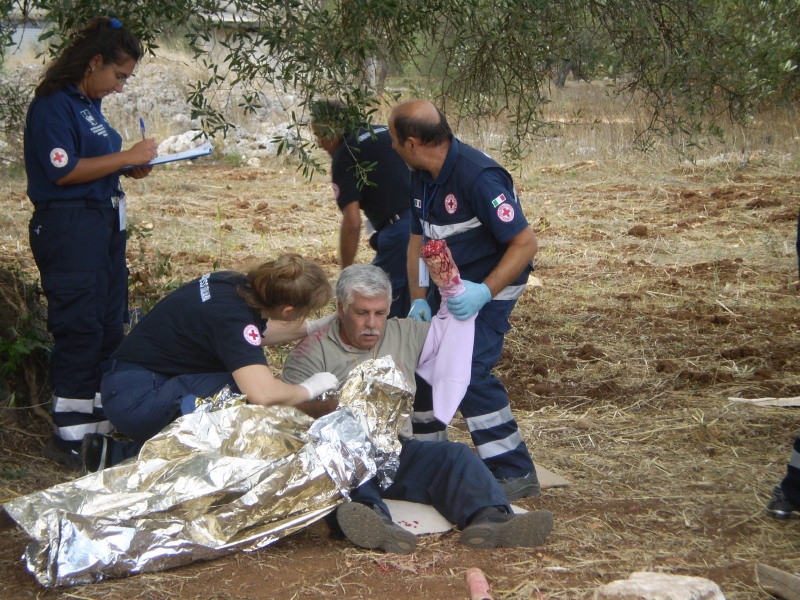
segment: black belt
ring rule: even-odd
[[[394,224],[405,218],[410,209],[408,209],[397,214],[393,215],[383,222],[380,227],[376,228],[376,231],[381,231],[381,230]]]
[[[60,208],[78,208],[101,209],[107,208],[112,209],[117,209],[119,204],[119,198],[113,197],[106,200],[59,200],[39,202],[34,203],[35,210],[46,210]]]

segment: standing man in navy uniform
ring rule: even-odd
[[[125,200],[119,180],[123,168],[147,163],[157,156],[157,142],[152,138],[141,140],[123,152],[121,135],[110,126],[101,111],[103,97],[122,92],[143,51],[137,39],[115,18],[99,17],[80,31],[45,73],[28,110],[24,134],[24,153],[28,184],[27,193],[35,208],[29,226],[30,246],[41,277],[42,287],[48,301],[48,329],[55,339],[50,358],[54,431],[44,454],[76,471],[81,467],[80,450],[84,435],[110,432],[112,427],[102,412],[99,395],[101,367],[124,337],[123,325],[127,314],[127,286]],[[126,176],[141,178],[150,174],[152,166],[140,167],[123,172]]]
[[[342,213],[340,230],[339,263],[341,270],[354,263],[358,248],[362,223],[361,210],[367,218],[366,227],[370,245],[376,252],[372,263],[385,271],[390,277],[394,295],[388,317],[406,317],[410,307],[406,267],[406,251],[408,243],[411,212],[409,203],[410,189],[410,171],[393,149],[388,127],[382,125],[347,127],[343,122],[347,116],[347,107],[340,102],[322,99],[312,105],[312,128],[318,143],[331,156],[332,185],[336,202]]]
[[[476,315],[471,381],[460,407],[479,455],[498,480],[510,500],[540,495],[540,487],[533,462],[511,412],[506,388],[492,373],[501,355],[505,333],[510,329],[509,316],[526,284],[538,246],[536,238],[523,214],[510,174],[488,156],[455,138],[443,114],[430,101],[414,100],[399,105],[390,113],[389,126],[395,150],[412,169],[412,194],[414,209],[407,258],[408,278],[412,304],[409,317],[427,321],[438,310],[441,298],[435,286],[430,286],[421,258],[421,248],[428,239],[445,239],[466,287],[464,294],[448,300],[448,308],[455,318],[464,320]],[[427,384],[418,378],[418,390],[415,402],[414,435],[421,439],[446,439],[446,426],[434,419],[429,396],[421,392]]]

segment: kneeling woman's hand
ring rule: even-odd
[[[302,386],[308,390],[309,394],[308,400],[312,400],[327,391],[332,390],[337,388],[339,384],[337,377],[331,373],[327,372],[321,372],[313,375],[298,385]]]
[[[274,378],[269,368],[265,365],[249,365],[235,370],[232,374],[235,382],[240,391],[247,397],[247,401],[253,404],[264,405],[296,405],[318,397],[325,392],[337,388],[339,384],[337,377],[331,373],[327,372],[316,373],[297,385],[293,385]]]

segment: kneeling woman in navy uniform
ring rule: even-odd
[[[24,154],[28,183],[27,193],[35,208],[29,227],[30,246],[41,276],[41,284],[48,301],[48,328],[55,340],[49,364],[53,393],[54,434],[44,454],[72,468],[81,468],[79,452],[84,434],[111,431],[111,427],[100,410],[99,391],[101,367],[123,338],[123,326],[127,311],[127,285],[125,207],[119,176],[124,167],[147,164],[158,154],[155,138],[142,140],[122,152],[122,136],[109,125],[101,111],[103,98],[122,91],[143,52],[138,41],[116,18],[97,18],[86,26],[46,71],[28,111],[24,133]],[[141,178],[149,174],[153,167],[139,167],[124,172],[128,177]]]
[[[295,386],[272,377],[262,346],[301,338],[322,324],[303,320],[312,312],[326,306],[332,295],[331,286],[322,267],[295,254],[287,254],[263,264],[246,274],[226,271],[207,274],[182,286],[159,302],[132,330],[113,355],[110,371],[104,375],[101,387],[103,409],[117,430],[130,438],[131,443],[120,443],[98,433],[84,438],[82,452],[86,470],[95,471],[137,454],[143,443],[180,415],[194,411],[196,398],[211,397],[227,385],[246,395],[249,403],[295,405],[314,398],[338,385],[337,377],[329,373],[317,373]]]

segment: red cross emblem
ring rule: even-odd
[[[454,214],[458,207],[458,203],[456,198],[453,194],[449,194],[445,197],[444,204],[445,208],[448,214]]]
[[[513,206],[506,203],[500,205],[497,209],[497,215],[500,220],[506,223],[511,222],[514,218],[514,214],[515,214]]]
[[[246,341],[252,345],[256,346],[260,345],[261,341],[261,337],[260,333],[258,329],[255,325],[250,324],[245,327],[244,332],[244,337]]]
[[[54,148],[50,153],[51,164],[56,167],[60,168],[66,166],[68,163],[68,155],[63,149],[59,148]]]

